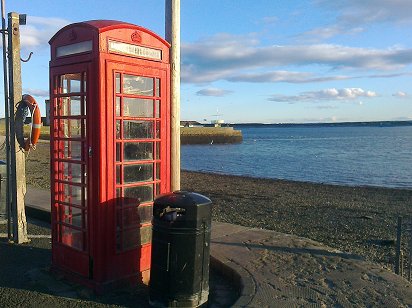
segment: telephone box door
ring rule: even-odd
[[[52,230],[54,237],[53,245],[59,246],[58,250],[53,249],[53,259],[66,268],[85,276],[89,276],[89,245],[87,197],[88,189],[88,149],[91,145],[87,141],[87,90],[87,74],[88,66],[84,64],[56,68],[51,70],[51,81],[54,87],[53,99],[51,103],[53,105],[51,117],[51,136],[53,146],[51,158],[52,167],[52,204],[53,208],[52,215],[54,215]]]
[[[112,260],[113,264],[123,264],[125,268],[113,267],[128,272],[131,267],[140,272],[150,269],[151,233],[151,224],[153,201],[156,195],[167,192],[169,180],[167,170],[168,140],[167,136],[169,131],[168,123],[167,92],[166,82],[167,74],[165,70],[154,68],[124,64],[114,64],[108,63],[106,72],[107,82],[107,100],[112,107],[108,111],[108,123],[113,123],[113,127],[108,129],[111,133],[107,134],[107,146],[113,150],[113,155],[108,155],[108,165],[113,167],[113,189],[109,189],[114,195],[108,197],[115,200],[113,222],[115,236],[114,241],[115,253]]]

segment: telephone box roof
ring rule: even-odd
[[[55,39],[63,32],[71,28],[78,27],[91,28],[89,29],[94,30],[100,34],[104,32],[116,29],[125,29],[123,28],[133,29],[145,32],[155,37],[165,45],[170,46],[168,42],[161,37],[155,33],[143,27],[139,26],[129,23],[120,21],[112,20],[92,20],[70,24],[66,26],[61,29],[49,40],[49,44],[52,44]]]

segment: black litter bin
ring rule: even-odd
[[[150,305],[160,307],[197,307],[207,302],[209,293],[209,267],[211,220],[211,200],[204,196],[193,192],[178,191],[173,193],[162,195],[155,199],[153,210],[153,228],[150,285]]]

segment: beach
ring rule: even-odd
[[[370,261],[376,262],[387,268],[392,269],[395,247],[397,216],[411,217],[412,201],[412,190],[405,190],[367,187],[351,187],[255,178],[212,174],[195,172],[182,172],[182,178],[181,189],[195,191],[210,197],[213,203],[213,219],[220,221],[251,227],[268,229],[309,238],[345,252],[359,255]]]
[[[398,216],[410,217],[412,208],[412,190],[366,187],[354,187],[265,179],[183,171],[181,177],[181,189],[198,192],[210,198],[213,203],[213,220],[246,226],[273,230],[309,238],[345,252],[357,254],[368,260],[379,263],[388,269],[392,269],[395,250],[396,226]],[[35,187],[49,189],[49,143],[38,143],[36,151],[31,151],[27,158],[27,184]]]

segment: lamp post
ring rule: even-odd
[[[180,190],[180,0],[165,0],[165,29],[166,39],[171,45],[170,53],[171,79],[170,93],[171,115],[171,191]]]

